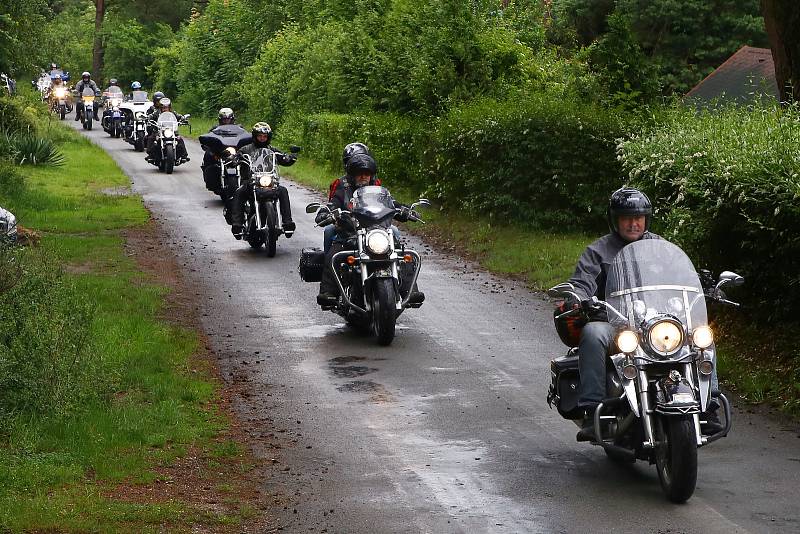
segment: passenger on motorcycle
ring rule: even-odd
[[[244,146],[239,150],[237,154],[253,156],[260,149],[267,148],[276,154],[276,161],[278,165],[287,166],[293,165],[296,160],[296,156],[292,154],[285,154],[269,145],[272,138],[272,130],[267,122],[257,122],[252,129],[252,143]],[[243,185],[237,189],[234,195],[231,212],[231,231],[236,239],[241,239],[244,225],[244,208],[253,186],[250,180],[250,170],[246,165],[242,165],[241,170],[243,181]],[[296,226],[293,221],[288,191],[284,186],[278,184],[278,200],[284,235],[288,238],[292,237]]]
[[[357,147],[354,152],[348,154],[347,148],[342,158],[346,160],[346,175],[338,181],[335,189],[330,196],[328,205],[330,209],[348,210],[348,206],[355,190],[368,185],[379,185],[376,175],[377,171],[377,164],[364,145],[357,143],[362,147]],[[329,306],[336,303],[339,291],[335,276],[329,267],[331,256],[348,248],[348,240],[353,236],[353,229],[346,224],[339,224],[334,227],[334,235],[329,246],[325,251],[325,266],[316,302],[321,306]],[[411,212],[408,207],[394,201],[395,207],[403,210],[393,218],[401,222],[407,222]],[[422,303],[425,297],[423,292],[418,291],[416,284],[411,290],[410,303]],[[319,223],[328,216],[328,212],[323,210],[318,213],[316,222]],[[395,241],[399,241],[400,237],[399,230],[392,224]]]
[[[83,110],[83,102],[80,97],[82,94],[85,87],[91,88],[96,94],[100,91],[96,83],[91,78],[91,74],[87,71],[82,72],[82,79],[76,84],[75,89],[77,92],[78,97],[76,105],[75,121],[80,120],[80,115]],[[98,121],[98,106],[94,106],[94,120]]]
[[[163,96],[156,103],[155,99],[158,92],[154,96],[154,109],[147,117],[149,121],[157,122],[159,117],[163,113],[170,112],[176,115],[178,122],[182,120],[183,116],[174,112],[171,106],[171,100]],[[157,160],[156,154],[155,150],[159,150],[155,143],[158,126],[148,125],[148,135],[145,140],[148,155],[146,160],[150,162]],[[188,153],[183,138],[176,136],[176,158],[182,163],[189,161]]]
[[[644,239],[662,239],[648,230],[652,214],[652,204],[644,193],[636,189],[623,187],[612,194],[609,200],[607,215],[610,232],[589,245],[580,257],[573,276],[569,280],[582,300],[596,296],[601,299],[605,299],[605,288],[609,267],[621,249],[630,243]],[[606,357],[613,353],[615,333],[604,311],[593,314],[585,325],[578,325],[581,331],[572,333],[578,337],[578,348],[580,381],[578,407],[584,409],[587,416],[582,427],[575,438],[579,441],[590,441],[594,439],[593,415],[597,405],[606,397]],[[558,308],[562,311],[578,306],[579,302],[565,302]],[[707,412],[707,417],[720,426],[715,410]],[[712,378],[712,389],[718,388],[715,372]]]
[[[222,187],[229,187],[229,184],[220,184],[221,171],[219,162],[226,152],[226,145],[220,143],[212,146],[203,143],[204,157],[201,166],[204,180],[208,189],[214,191]],[[210,129],[209,133],[218,137],[227,138],[232,141],[240,139],[244,136],[249,136],[249,132],[240,125],[235,123],[235,116],[232,108],[225,107],[218,110],[218,124]],[[226,220],[230,224],[231,211],[228,205],[231,201],[226,199],[226,208],[225,212]],[[230,199],[235,191],[236,186],[234,185],[234,190],[224,197]]]

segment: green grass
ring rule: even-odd
[[[531,288],[538,290],[547,289],[571,276],[578,258],[584,249],[594,238],[576,233],[556,234],[528,229],[512,224],[504,225],[429,208],[419,210],[427,225],[412,223],[404,226],[409,230],[427,236],[443,246],[452,245],[480,263],[485,268],[493,272],[523,278]],[[338,176],[316,162],[302,158],[302,153],[296,164],[282,172],[289,178],[321,191],[327,192],[330,184]],[[392,191],[401,202],[413,202],[417,198],[400,189]]]
[[[67,268],[67,275],[79,293],[90,299],[94,318],[89,326],[92,362],[103,374],[87,375],[92,381],[78,386],[103,392],[87,404],[67,412],[56,410],[51,413],[16,413],[0,431],[0,531],[26,531],[39,530],[127,532],[133,530],[148,531],[189,531],[192,524],[236,524],[239,518],[192,509],[192,505],[175,501],[151,504],[121,502],[103,495],[102,489],[120,482],[143,485],[156,479],[155,467],[169,463],[192,446],[204,447],[216,458],[229,458],[240,453],[237,443],[227,442],[216,446],[211,439],[225,427],[226,421],[214,412],[215,388],[204,372],[195,372],[191,357],[199,349],[196,334],[169,325],[159,318],[167,290],[148,281],[123,252],[121,230],[145,223],[149,217],[138,196],[104,196],[102,189],[128,185],[128,179],[104,152],[76,135],[61,147],[66,157],[64,168],[25,168],[26,190],[2,202],[17,215],[20,224],[42,233],[41,251]]]

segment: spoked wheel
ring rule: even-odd
[[[266,233],[266,251],[268,257],[274,257],[276,254],[276,247],[279,234],[277,213],[275,206],[272,202],[266,202],[264,205],[266,214],[268,231]]]
[[[656,464],[662,489],[669,500],[676,503],[682,503],[688,500],[692,495],[696,486],[697,474],[697,449],[693,418],[689,416],[671,417],[657,416],[656,421]]]
[[[175,149],[173,145],[169,145],[165,147],[163,160],[164,164],[164,169],[167,174],[172,174],[174,169],[175,159]]]
[[[375,334],[380,345],[387,346],[392,342],[395,335],[396,316],[395,301],[395,293],[394,282],[392,278],[379,278],[374,281],[372,296],[373,331]]]
[[[252,248],[256,249],[260,248],[264,241],[262,232],[257,231],[256,227],[255,216],[249,216],[249,214],[253,212],[251,211],[246,212],[247,222],[247,235],[246,239],[248,243]]]

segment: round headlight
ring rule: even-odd
[[[669,355],[673,353],[681,347],[683,342],[683,331],[679,324],[672,320],[659,320],[649,328],[648,341],[651,348],[661,355]]]
[[[143,120],[145,116],[143,112],[136,112],[135,114],[135,118],[138,120]]]
[[[271,186],[273,182],[273,178],[271,174],[264,173],[258,177],[258,183],[260,187],[266,188],[271,187]]]
[[[390,239],[386,232],[382,230],[375,230],[367,234],[366,239],[366,246],[369,251],[375,254],[382,255],[388,253],[390,249]]]
[[[165,128],[163,131],[163,137],[168,138],[170,138],[174,136],[174,132],[172,128]]]
[[[709,326],[701,326],[694,329],[692,333],[692,341],[694,345],[701,349],[705,349],[712,345],[713,341],[713,332]]]
[[[619,333],[616,340],[617,346],[621,352],[628,353],[634,352],[638,346],[639,342],[638,335],[634,332],[630,330],[624,330]]]

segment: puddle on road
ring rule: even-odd
[[[348,327],[342,322],[341,324],[331,325],[311,325],[306,327],[286,330],[284,332],[287,336],[299,338],[321,338],[331,334],[343,331]]]
[[[365,357],[353,356],[343,356],[329,360],[329,367],[336,378],[353,378],[366,375],[379,369],[363,365],[350,365],[351,363],[365,360]]]

